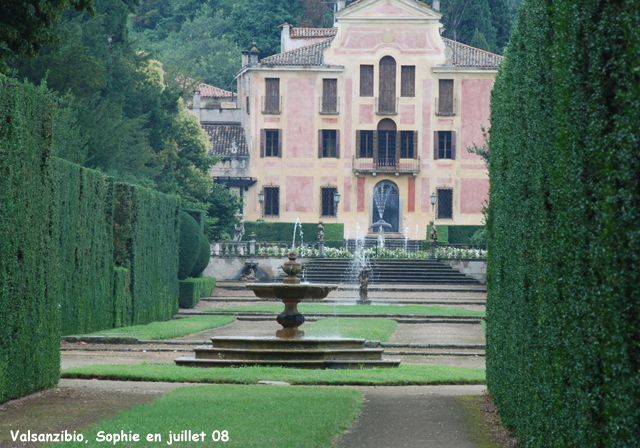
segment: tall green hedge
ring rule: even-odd
[[[179,292],[178,279],[179,198],[140,187],[117,182],[115,189],[114,240],[114,261],[116,266],[130,269],[130,288],[132,304],[132,324],[137,325],[159,320],[167,320],[177,313]]]
[[[62,289],[61,306],[62,318],[61,329],[63,335],[87,333],[112,328],[114,323],[113,281],[113,232],[114,190],[113,180],[96,171],[54,158],[55,199],[58,213],[60,263],[62,279]]]
[[[0,402],[55,385],[59,378],[60,354],[60,285],[58,267],[57,234],[52,173],[52,126],[53,104],[45,89],[21,83],[0,74]]]
[[[491,180],[488,219],[487,382],[504,422],[513,428],[526,447],[640,447],[640,205],[640,71],[638,63],[640,52],[640,8],[636,1],[525,0],[492,93],[489,176]]]
[[[249,221],[244,223],[245,229],[245,234],[242,240],[247,241],[253,231],[256,235],[256,241],[292,242],[295,223],[271,222],[256,221],[254,222]],[[340,223],[323,223],[325,237],[325,241],[342,241],[344,238],[344,224]],[[317,229],[318,223],[302,223],[303,239],[308,242],[313,242],[317,241]],[[296,230],[296,244],[300,241],[299,234],[300,230],[299,226]]]

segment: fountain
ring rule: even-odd
[[[400,359],[382,359],[383,348],[365,348],[365,340],[352,338],[307,338],[299,328],[305,321],[304,316],[298,311],[297,306],[300,301],[311,299],[323,299],[338,286],[334,284],[321,284],[301,283],[297,276],[302,270],[302,266],[296,262],[296,255],[292,250],[282,268],[288,276],[282,283],[250,283],[244,286],[253,291],[257,297],[265,299],[281,299],[286,309],[275,319],[283,328],[276,331],[275,337],[211,337],[211,345],[195,347],[195,357],[180,357],[175,360],[176,365],[198,367],[232,367],[254,365],[263,365],[303,368],[353,368],[398,367]]]

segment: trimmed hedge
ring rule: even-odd
[[[211,257],[211,246],[209,241],[205,234],[200,234],[200,251],[197,259],[191,272],[189,276],[193,278],[200,277],[208,265],[210,261]]]
[[[135,325],[148,323],[154,321],[170,319],[178,310],[178,297],[179,293],[178,278],[179,203],[179,198],[137,186],[117,182],[115,189],[116,202],[114,220],[114,262],[117,267],[123,267],[130,270],[131,284],[132,315],[131,324]]]
[[[526,447],[583,447],[616,448],[640,446],[640,190],[640,160],[638,149],[640,114],[640,73],[638,69],[640,9],[637,2],[560,0],[526,0],[519,10],[518,21],[497,76],[492,96],[489,154],[490,200],[487,221],[488,242],[487,299],[487,383],[504,423],[513,429]]]
[[[132,325],[132,304],[130,288],[131,279],[129,270],[121,267],[115,267],[114,272],[113,300],[114,306],[113,314],[114,316],[113,321],[114,323],[113,327],[118,328]]]
[[[195,220],[199,227],[200,233],[204,233],[205,221],[206,216],[206,212],[205,210],[195,209],[183,209],[185,208],[181,209]]]
[[[181,308],[193,308],[198,303],[200,298],[205,297],[209,297],[213,291],[216,283],[216,278],[208,277],[201,277],[199,278],[191,278],[180,281],[180,287],[179,304]]]
[[[179,260],[178,279],[181,280],[188,278],[196,263],[201,249],[201,244],[202,232],[200,232],[198,224],[188,213],[182,211],[179,213],[180,221],[179,249]]]
[[[291,243],[293,239],[293,232],[295,223],[248,221],[244,225],[246,230],[242,241],[249,241],[251,233],[255,231],[256,237],[256,241],[285,242]],[[344,238],[344,224],[340,223],[323,223],[325,236],[325,241],[342,241]],[[317,229],[318,223],[302,223],[303,239],[308,242],[313,242],[317,241]],[[299,243],[300,228],[296,228],[296,242]]]
[[[60,281],[58,257],[58,231],[56,223],[52,166],[52,129],[53,103],[45,87],[36,87],[0,75],[0,310],[1,314],[0,335],[0,402],[54,386],[58,382],[60,362]]]
[[[113,282],[113,235],[114,185],[112,180],[100,173],[54,157],[55,202],[58,210],[59,246],[62,294],[60,303],[62,315],[61,330],[63,335],[82,334],[112,328],[114,323]]]

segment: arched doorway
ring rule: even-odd
[[[391,228],[387,229],[388,232],[398,232],[399,226],[399,190],[397,186],[394,182],[387,180],[379,181],[374,187],[373,192],[373,212],[372,219],[374,223],[378,221],[381,214],[384,221],[391,225]]]
[[[385,56],[380,60],[379,67],[379,87],[378,110],[381,113],[396,113],[396,62],[394,58],[390,56]]]
[[[396,123],[392,120],[387,118],[380,121],[377,127],[378,142],[377,163],[378,167],[395,167],[397,164],[397,153],[396,149],[397,133]]]

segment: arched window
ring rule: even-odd
[[[377,128],[378,140],[378,159],[377,163],[379,167],[393,167],[397,165],[397,153],[396,149],[397,143],[397,130],[395,122],[392,120],[387,118],[380,121]]]
[[[396,62],[394,58],[390,56],[385,56],[380,60],[379,67],[379,88],[378,111],[380,113],[396,113]]]

